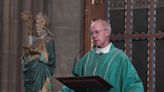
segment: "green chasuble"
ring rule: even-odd
[[[94,49],[90,51],[78,62],[73,70],[73,74],[80,76],[90,76],[97,75],[101,77],[108,82],[114,87],[108,90],[95,91],[98,92],[144,92],[143,84],[137,73],[137,72],[127,56],[123,51],[118,49],[112,45],[109,52],[104,54],[99,54],[95,53],[95,49]],[[74,92],[74,91],[65,86],[61,89],[61,91],[59,92]]]
[[[51,77],[52,77],[55,69],[55,59],[56,61],[55,53],[55,49],[54,45],[55,46],[54,42],[52,38],[46,37],[48,38],[44,39],[45,40],[45,44],[46,50],[48,54],[48,61],[47,61],[42,53],[39,57],[40,58],[34,58],[30,57],[30,59],[28,56],[24,55],[22,58],[23,70],[24,80],[25,92],[50,92],[52,89],[52,83],[53,81]],[[44,91],[45,90],[47,91]]]

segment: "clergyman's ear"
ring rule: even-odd
[[[107,36],[110,36],[111,35],[111,31],[109,30],[106,31]]]

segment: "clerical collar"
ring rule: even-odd
[[[112,43],[109,44],[109,45],[103,48],[97,48],[96,46],[96,52],[97,54],[101,54],[108,53],[110,50]]]

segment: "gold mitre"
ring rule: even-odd
[[[49,22],[48,17],[44,14],[41,12],[40,12],[35,16],[35,20],[40,20],[38,21],[42,24],[45,24],[43,25],[47,27]]]

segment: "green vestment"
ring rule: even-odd
[[[98,92],[144,92],[144,90],[142,82],[137,73],[137,72],[127,56],[123,51],[118,49],[112,45],[109,52],[104,54],[99,54],[95,53],[95,49],[94,49],[90,51],[78,62],[73,70],[73,74],[80,76],[90,76],[97,75],[101,77],[113,86],[111,89],[102,91],[95,91]],[[61,89],[61,91],[59,92],[75,92],[65,86]]]

